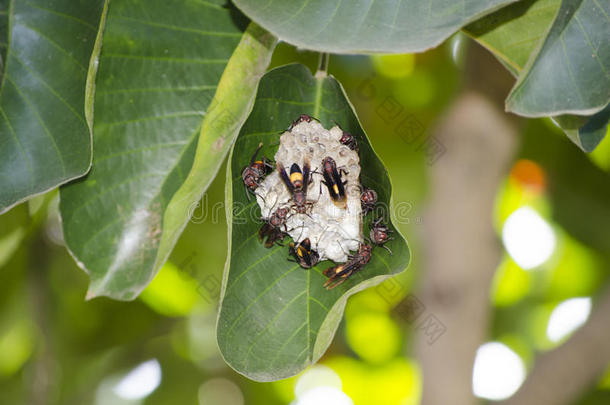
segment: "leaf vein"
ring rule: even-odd
[[[293,304],[302,296],[307,292],[305,291],[302,292],[294,297],[287,303],[283,307],[278,313],[274,315],[272,319],[260,330],[254,338],[253,342],[250,344],[245,356],[245,362],[246,364],[244,368],[247,368],[249,357],[252,350],[260,338],[276,320]]]
[[[45,124],[41,117],[37,108],[33,105],[29,99],[9,76],[10,75],[5,75],[6,80],[12,84],[16,91],[17,91],[28,107],[33,113],[36,119],[41,126],[46,136],[50,139],[58,157],[58,159],[62,167],[62,172],[64,177],[66,174],[66,167],[65,163],[55,139]]]
[[[250,308],[280,281],[286,277],[294,271],[300,268],[300,265],[295,265],[284,273],[279,277],[274,280],[257,296],[251,301],[248,305],[238,316],[233,322],[227,332],[227,336],[229,336],[234,328],[238,323],[241,318],[248,312]]]

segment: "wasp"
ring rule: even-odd
[[[374,189],[367,188],[363,188],[360,197],[363,215],[365,215],[373,210],[378,199],[378,196]]]
[[[310,174],[311,170],[309,161],[306,157],[302,171],[298,164],[293,163],[290,169],[290,176],[288,176],[284,167],[281,163],[277,162],[277,169],[282,180],[292,196],[293,206],[295,208],[297,213],[306,213],[307,206],[313,204],[312,202],[308,202],[306,198],[307,196],[307,190],[308,186],[311,181]]]
[[[249,193],[253,193],[260,184],[262,180],[267,173],[269,168],[274,168],[264,156],[259,160],[255,160],[258,154],[263,145],[262,141],[258,146],[251,158],[249,165],[242,170],[242,179],[246,188],[248,200],[250,197]]]
[[[308,269],[316,265],[319,261],[319,255],[316,251],[311,249],[311,243],[309,238],[305,238],[305,239],[298,244],[298,245],[293,242],[290,242],[289,247],[289,252],[295,259],[298,264],[303,268]]]
[[[263,242],[265,239],[264,246],[269,249],[274,243],[278,243],[282,241],[286,235],[287,230],[286,223],[288,217],[289,211],[287,208],[278,208],[264,223],[258,233],[259,241]]]
[[[390,234],[394,232],[389,228],[382,222],[382,218],[381,217],[374,221],[370,230],[370,234],[369,234],[372,244],[383,247],[392,255],[392,251],[384,244],[393,239]]]
[[[351,134],[347,132],[343,131],[342,135],[339,141],[342,144],[348,146],[351,150],[358,151],[358,145],[356,140],[354,136]]]
[[[346,202],[345,185],[348,181],[342,181],[341,174],[346,174],[345,169],[338,170],[335,161],[332,157],[325,157],[322,162],[322,174],[325,179],[321,182],[326,185],[328,189],[330,197],[334,204],[342,208],[346,208]]]
[[[348,256],[348,261],[344,263],[326,269],[323,273],[329,279],[324,283],[324,287],[328,290],[336,287],[341,284],[354,273],[362,269],[370,260],[373,246],[369,244],[361,243],[357,252],[357,253]]]
[[[288,131],[291,131],[294,127],[300,123],[305,122],[311,122],[314,118],[306,114],[301,114],[298,119],[292,122],[288,129]]]

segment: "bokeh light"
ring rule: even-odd
[[[0,376],[8,376],[13,374],[18,371],[31,356],[35,345],[35,334],[33,325],[27,320],[18,320],[8,327],[7,330],[0,334]]]
[[[401,334],[399,329],[395,322],[384,312],[365,312],[352,315],[346,326],[346,335],[347,341],[351,348],[363,359],[372,363],[382,363],[394,357],[400,348],[401,342]]]
[[[548,297],[550,300],[557,301],[577,296],[584,296],[592,294],[596,291],[599,282],[603,280],[603,274],[604,270],[600,267],[599,260],[595,252],[577,240],[562,231],[560,241],[561,250],[558,249],[558,257],[557,264],[552,267],[548,288]]]
[[[522,360],[517,354],[504,344],[497,342],[488,342],[479,347],[477,351],[474,364],[472,381],[474,394],[478,397],[493,400],[501,400],[510,397],[520,386],[525,378],[525,367]]]
[[[551,314],[546,330],[548,338],[553,342],[558,342],[570,334],[584,324],[588,318],[591,310],[591,297],[580,297],[566,300],[557,305]]]
[[[422,381],[421,372],[415,361],[402,357],[396,358],[382,365],[374,365],[344,356],[338,356],[327,360],[323,363],[338,373],[343,383],[343,391],[353,400],[356,405],[417,405],[421,398]]]
[[[411,54],[389,54],[385,55],[372,55],[371,60],[376,70],[380,75],[393,79],[400,79],[409,76],[413,71],[415,67],[415,55]]]
[[[160,384],[162,376],[161,367],[159,363],[156,359],[152,359],[139,365],[131,371],[117,383],[113,390],[116,395],[123,399],[131,400],[144,398],[151,394]]]
[[[556,242],[556,237],[550,225],[533,209],[529,207],[521,207],[512,213],[505,222],[502,232],[502,239],[505,247],[512,258],[518,265],[527,270],[538,267],[550,258],[555,248]]]
[[[514,304],[525,298],[531,286],[531,275],[519,266],[509,257],[505,257],[502,261],[494,276],[494,279],[491,291],[492,298],[495,305],[501,307],[509,306]]]
[[[539,193],[545,190],[546,186],[546,174],[540,165],[528,159],[519,159],[513,166],[510,174],[511,178],[515,180],[524,188],[535,193]]]
[[[224,378],[215,378],[207,381],[200,386],[198,395],[200,405],[214,405],[218,404],[227,405],[244,405],[244,397],[239,387],[233,382]]]
[[[423,108],[432,103],[437,93],[437,82],[434,76],[429,71],[421,69],[415,69],[412,74],[403,80],[396,82],[395,85],[396,98],[407,107],[414,109],[418,109]]]
[[[199,299],[197,292],[197,284],[195,280],[168,260],[150,284],[145,288],[140,297],[147,305],[160,314],[167,316],[184,316],[189,314]]]
[[[306,393],[317,387],[331,387],[340,390],[342,389],[342,383],[338,374],[330,368],[322,365],[316,365],[305,371],[298,379],[295,385],[294,392],[296,398],[301,398]]]
[[[293,402],[294,405],[354,405],[354,404],[350,397],[337,388],[326,386],[320,386],[305,392],[297,401]]]

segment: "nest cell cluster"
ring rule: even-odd
[[[362,240],[362,222],[359,179],[360,169],[358,153],[340,142],[343,132],[337,125],[327,131],[318,121],[313,120],[309,122],[303,121],[281,135],[279,147],[274,159],[288,169],[295,162],[301,169],[307,159],[311,163],[311,182],[307,188],[307,200],[311,203],[306,213],[293,213],[286,219],[286,232],[297,244],[309,237],[312,249],[317,250],[320,260],[330,259],[336,262],[343,262],[347,261],[349,251],[358,249],[359,244]],[[263,218],[269,218],[278,207],[289,206],[292,196],[276,170],[267,176],[257,189],[257,199]],[[322,160],[329,156],[335,160],[337,168],[342,170],[342,179],[347,182],[345,186],[346,201],[345,208],[333,202],[326,186],[322,183],[323,177],[320,173],[322,169]]]
[[[363,231],[363,217],[374,209],[378,196],[374,190],[361,186],[359,179],[361,170],[357,141],[355,137],[336,126],[328,130],[315,119],[307,115],[302,115],[280,136],[274,164],[264,157],[257,159],[262,143],[255,150],[249,164],[242,172],[242,179],[249,195],[254,194],[261,211],[262,224],[258,236],[267,249],[277,243],[282,245],[286,236],[290,236],[289,254],[302,268],[309,269],[324,260],[332,260],[337,265],[325,269],[323,273],[328,279],[324,285],[328,289],[335,288],[368,264],[374,246],[380,246],[391,252],[384,244],[391,239],[391,231],[380,217],[373,221],[366,238]]]

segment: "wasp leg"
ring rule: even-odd
[[[351,271],[340,277],[339,279],[331,278],[324,283],[324,287],[328,290],[332,289],[338,286],[347,280],[352,273]]]
[[[264,204],[266,204],[266,200],[265,199],[262,195],[255,192],[251,192],[256,196],[259,197],[263,200]]]
[[[381,245],[381,247],[382,247],[388,251],[390,255],[391,256],[392,256],[392,252],[390,248],[384,245]]]
[[[248,199],[248,201],[251,201],[250,194],[251,193],[247,186],[244,183],[244,188],[246,192],[246,195]]]

